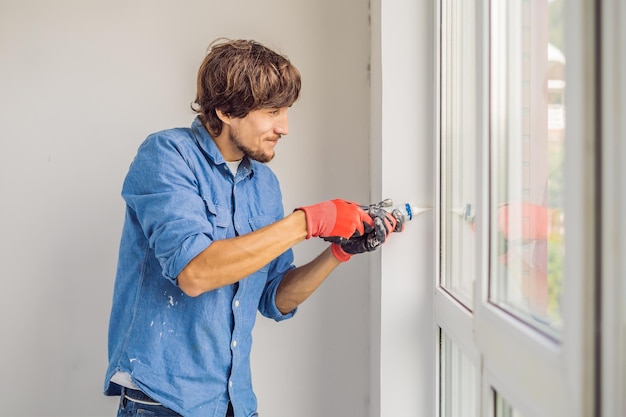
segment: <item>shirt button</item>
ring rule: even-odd
[[[228,384],[230,389],[231,387],[232,389],[233,384],[232,380],[229,380]]]
[[[237,346],[237,341],[235,340],[232,341],[232,346],[233,348]]]
[[[235,307],[239,307],[240,303],[239,300],[235,300],[234,305]]]

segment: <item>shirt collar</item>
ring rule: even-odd
[[[192,129],[199,145],[205,154],[213,161],[215,165],[225,165],[226,162],[218,147],[199,117],[196,117],[192,124]],[[240,172],[245,176],[251,175],[253,172],[253,165],[247,156],[244,156],[240,166]],[[245,168],[242,172],[241,168]]]

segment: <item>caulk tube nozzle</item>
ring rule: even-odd
[[[421,206],[411,205],[411,208],[413,217],[415,217],[432,209],[432,207],[426,206]]]
[[[403,215],[406,221],[410,221],[418,215],[423,213],[432,209],[432,207],[422,206],[418,206],[414,204],[408,203],[400,204],[395,206],[392,199],[385,199],[382,203],[382,207],[386,210],[390,212],[397,210]]]

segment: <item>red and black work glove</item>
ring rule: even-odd
[[[331,249],[334,256],[339,260],[344,262],[350,259],[351,255],[374,251],[383,243],[392,232],[399,232],[403,231],[406,219],[399,210],[394,210],[390,213],[385,210],[386,203],[383,201],[364,208],[374,220],[374,229],[366,233],[362,236],[353,237],[346,242],[334,242]]]
[[[374,221],[361,205],[356,203],[340,199],[336,199],[309,206],[300,207],[295,210],[301,210],[305,212],[307,227],[307,239],[314,237],[321,237],[333,241],[341,242],[353,237],[361,236],[365,233],[366,227],[370,230],[374,225]]]
[[[363,208],[369,213],[371,217],[379,217],[384,218],[391,210],[391,214],[396,221],[395,226],[393,232],[402,232],[404,229],[404,223],[408,220],[407,216],[397,209],[393,208],[393,200],[389,199],[386,199],[382,201]]]

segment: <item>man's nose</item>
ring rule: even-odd
[[[283,135],[287,135],[289,130],[288,116],[287,111],[285,111],[276,119],[275,132],[278,134]]]

